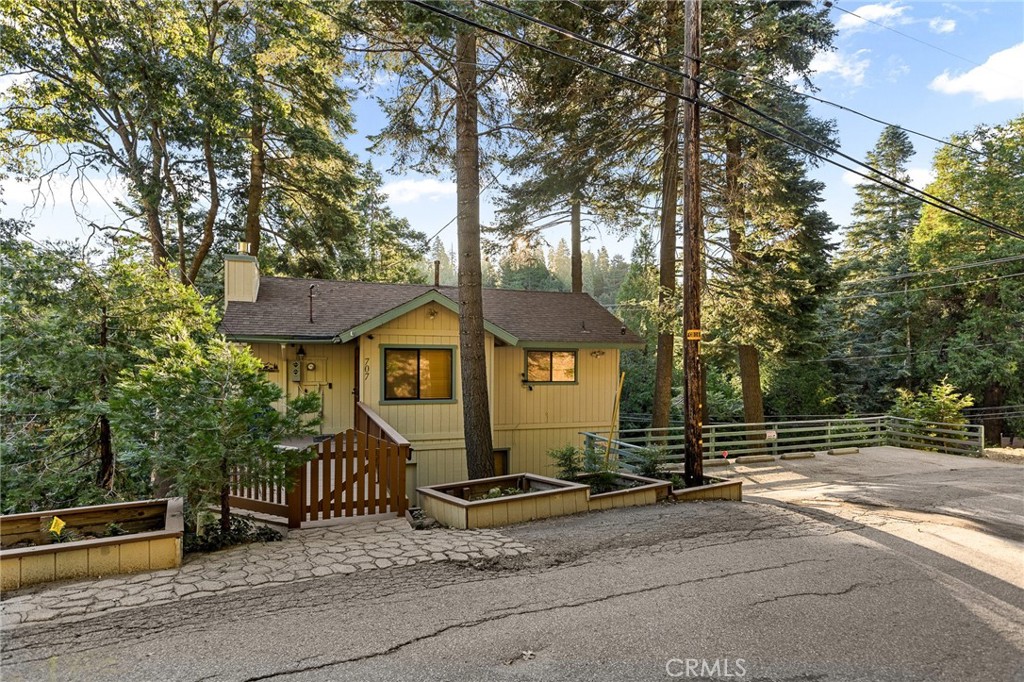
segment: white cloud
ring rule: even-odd
[[[899,55],[891,55],[887,61],[887,72],[886,76],[889,81],[894,83],[899,81],[902,77],[910,73],[911,69],[909,65]]]
[[[924,189],[936,178],[933,169],[921,167],[912,167],[908,169],[908,174],[910,178],[910,184],[918,189]]]
[[[412,203],[423,199],[433,201],[445,197],[456,195],[456,183],[444,182],[431,178],[422,179],[405,179],[387,183],[383,186],[382,191],[389,196],[391,203],[396,204]]]
[[[842,178],[842,182],[848,186],[853,187],[860,183],[866,181],[863,177],[851,171],[843,171]]]
[[[884,4],[872,4],[864,5],[854,10],[849,14],[844,13],[836,24],[838,30],[851,32],[871,27],[870,22],[875,22],[884,26],[905,23],[909,21],[904,15],[908,7],[899,5],[897,0]]]
[[[942,17],[934,17],[928,20],[929,29],[935,33],[940,34],[952,33],[956,27],[956,22],[955,20]]]
[[[811,70],[819,74],[834,74],[851,85],[858,86],[863,83],[865,74],[870,64],[870,60],[865,56],[870,51],[861,49],[852,54],[845,54],[841,52],[819,52],[813,59],[810,65]]]
[[[991,55],[983,65],[974,68],[962,74],[951,76],[947,70],[932,80],[928,87],[939,92],[952,95],[970,93],[985,102],[994,102],[1019,99],[1024,100],[1024,42]]]

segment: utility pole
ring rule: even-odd
[[[704,377],[700,354],[701,332],[701,291],[703,283],[702,262],[703,228],[701,202],[700,163],[700,126],[698,101],[699,91],[697,80],[700,74],[701,0],[686,0],[684,14],[686,69],[687,77],[683,84],[684,171],[683,260],[683,320],[685,333],[684,348],[685,434],[684,480],[687,487],[701,485],[703,481],[703,444],[702,440]]]

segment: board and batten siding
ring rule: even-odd
[[[340,433],[354,426],[354,344],[313,343],[293,344],[265,343],[254,343],[249,345],[255,355],[265,363],[277,364],[277,372],[266,372],[267,379],[280,387],[287,397],[295,397],[305,392],[318,392],[322,396],[323,420],[318,432],[327,434]],[[296,358],[299,345],[303,346],[306,354],[302,361],[303,366],[301,383],[290,381],[289,363]],[[305,369],[305,365],[311,362],[317,366],[312,372]]]
[[[443,306],[428,303],[395,319],[346,344],[303,343],[306,355],[302,363],[315,362],[318,368],[313,373],[303,369],[303,382],[296,383],[289,380],[289,362],[295,358],[299,344],[251,343],[252,350],[262,361],[279,366],[276,372],[267,372],[267,378],[293,397],[300,391],[319,391],[323,398],[323,433],[338,433],[354,426],[354,389],[358,381],[360,399],[413,444],[413,459],[406,470],[411,502],[416,504],[415,487],[467,479],[460,376],[458,315]],[[604,431],[610,427],[619,373],[619,349],[578,349],[577,382],[569,384],[524,384],[525,352],[524,348],[496,345],[492,334],[485,335],[489,393],[494,447],[509,450],[509,473],[530,472],[548,476],[557,473],[546,452],[568,444],[582,447],[581,431]],[[450,402],[391,402],[383,400],[382,346],[426,347],[450,347],[454,349],[454,399]],[[356,369],[356,343],[360,362]]]
[[[495,448],[509,448],[509,473],[527,472],[554,476],[556,470],[547,454],[549,450],[571,444],[578,447],[584,445],[580,431],[607,431],[612,419],[619,374],[619,349],[577,349],[577,382],[564,384],[524,384],[525,352],[523,348],[505,346],[494,349],[495,388],[492,393],[494,442]]]
[[[458,316],[447,308],[434,304],[427,304],[386,323],[360,338],[360,398],[387,422],[412,443],[416,486],[462,480],[467,477],[461,394]],[[390,346],[421,347],[453,347],[453,402],[391,402],[383,400],[382,348]],[[494,395],[493,372],[494,336],[486,332],[485,339],[489,392]]]

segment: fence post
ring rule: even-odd
[[[716,453],[715,439],[716,437],[716,429],[714,425],[710,425],[705,427],[709,432],[709,445],[710,449],[708,454],[712,457],[714,457]]]
[[[984,430],[985,428],[983,424],[979,424],[977,432],[978,437],[977,452],[978,456],[984,456],[985,442],[985,434]]]
[[[778,424],[770,424],[771,430],[775,432],[776,437],[771,441],[771,452],[773,456],[778,457]]]
[[[291,486],[286,492],[286,501],[288,508],[288,528],[300,528],[303,518],[303,505],[306,493],[305,487],[306,471],[307,464],[305,463],[292,470],[291,475]]]
[[[832,445],[832,423],[830,420],[826,422],[826,449],[831,449]]]

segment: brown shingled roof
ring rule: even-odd
[[[248,339],[257,338],[327,340],[372,320],[431,291],[436,291],[457,306],[458,288],[340,281],[261,277],[258,299],[255,303],[228,302],[221,327],[228,337]],[[642,339],[624,327],[621,322],[587,294],[530,291],[484,289],[484,319],[525,343],[556,343],[634,345],[643,344]],[[309,287],[315,284],[314,323],[309,322]]]

